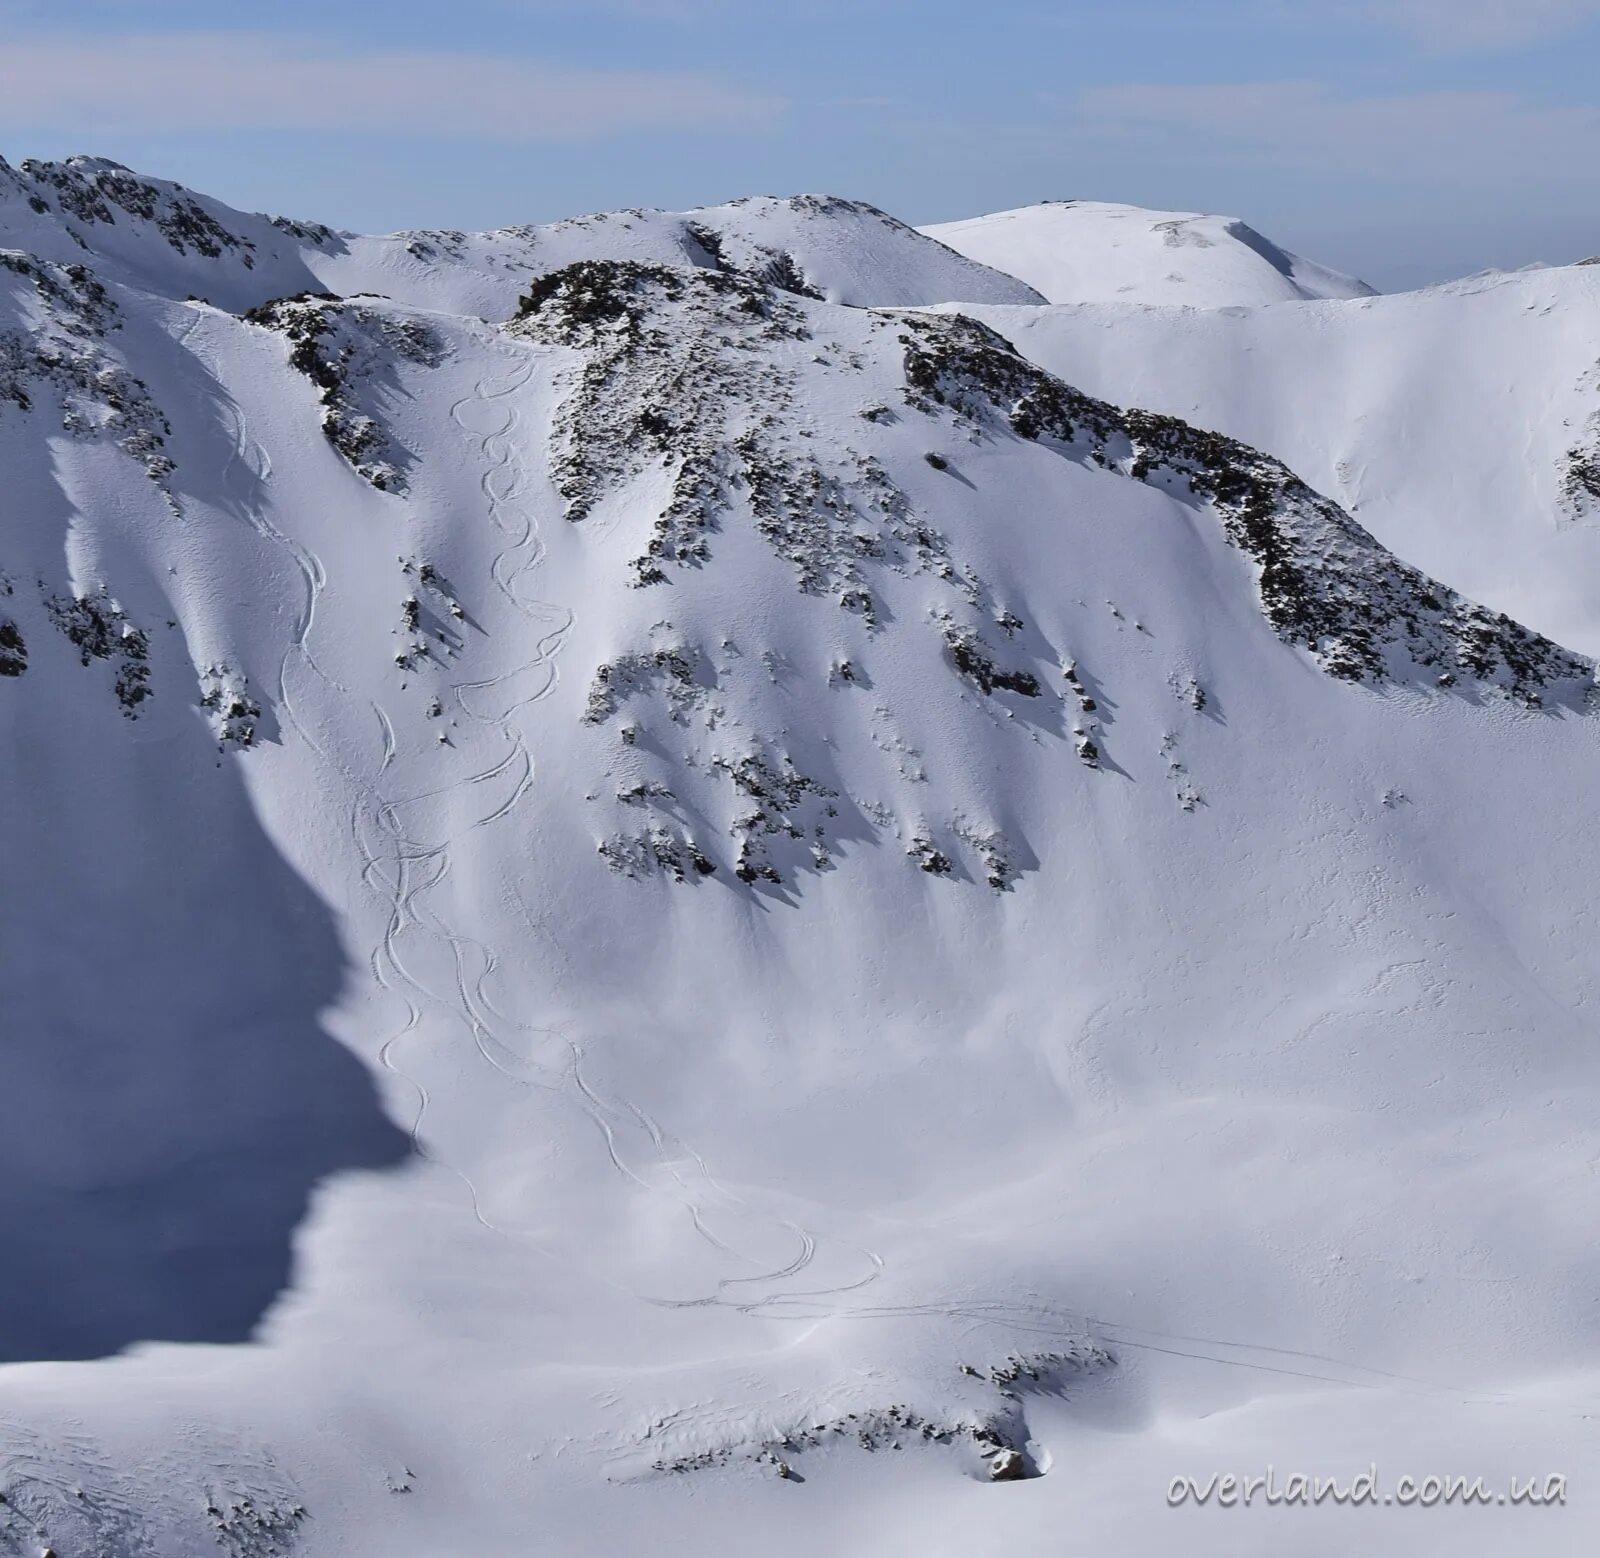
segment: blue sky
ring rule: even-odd
[[[942,220],[1049,198],[1088,197],[1241,215],[1283,244],[1392,288],[1497,264],[1568,260],[1600,252],[1600,0],[783,0],[391,0],[207,4],[194,0],[0,0],[0,151],[12,160],[90,150],[247,206],[319,219],[344,227],[494,226],[622,205],[690,206],[757,192],[827,191],[869,200],[914,223]]]

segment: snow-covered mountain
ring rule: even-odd
[[[1053,303],[1132,302],[1212,308],[1294,300],[1363,297],[1374,291],[1365,283],[1284,250],[1236,218],[1185,212],[1165,212],[1101,201],[1059,200],[925,228],[921,231],[975,261],[1020,278]]]
[[[1413,567],[1274,457],[1163,414],[1095,400],[962,312],[1014,285],[847,201],[752,202],[684,218],[617,216],[547,229],[505,269],[505,234],[423,252],[239,216],[159,182],[82,162],[20,172],[0,216],[0,752],[7,1131],[0,1135],[0,1552],[192,1555],[593,1553],[1062,1552],[1250,1551],[1346,1550],[1351,1516],[1418,1552],[1497,1551],[1537,1523],[1542,1552],[1579,1551],[1595,1530],[1584,1509],[1173,1511],[1172,1477],[1280,1472],[1592,1479],[1597,1260],[1585,1212],[1599,1138],[1588,903],[1600,850],[1583,821],[1600,742],[1592,662]]]
[[[0,223],[8,242],[39,257],[73,264],[92,253],[97,274],[161,296],[199,299],[235,311],[302,291],[376,292],[409,305],[499,320],[510,314],[529,280],[582,259],[612,259],[760,274],[780,286],[848,305],[905,306],[943,302],[1015,304],[1042,301],[1030,286],[970,260],[864,203],[819,196],[756,197],[685,213],[632,209],[486,233],[435,231],[368,236],[336,232],[322,224],[246,214],[171,182],[140,175],[105,159],[77,157],[61,162],[0,163]]]

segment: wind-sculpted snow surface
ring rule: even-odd
[[[0,1553],[165,1557],[560,1553],[1241,1552],[1344,1550],[1351,1511],[1242,1511],[1226,1532],[1164,1502],[1173,1477],[1263,1469],[1594,1475],[1595,1254],[1585,1211],[1596,1153],[1591,793],[1600,745],[1590,663],[1415,570],[1274,459],[1219,435],[1083,395],[979,324],[849,292],[848,277],[892,281],[899,226],[849,202],[752,202],[698,214],[694,254],[650,251],[675,226],[647,213],[570,223],[563,264],[517,270],[505,235],[413,235],[386,250],[410,290],[356,297],[313,265],[377,251],[302,223],[244,225],[218,203],[96,164],[11,174],[0,218],[85,249],[6,265],[3,322],[29,352],[0,409],[0,858],[6,1131],[0,1134]],[[1361,1514],[1409,1552],[1496,1552],[1527,1535],[1527,1510],[1483,1510]],[[1578,1501],[1538,1513],[1540,1551],[1582,1550],[1595,1528]],[[161,432],[159,472],[124,411],[135,381]],[[495,307],[458,307],[466,273],[494,276]]]

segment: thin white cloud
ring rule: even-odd
[[[1435,49],[1464,52],[1525,47],[1542,43],[1600,15],[1600,0],[1355,0],[1355,9],[1368,18],[1405,29]]]
[[[1185,86],[1128,84],[1091,89],[1074,100],[1075,124],[1080,138],[1113,140],[1157,155],[1239,162],[1382,179],[1457,183],[1478,189],[1492,182],[1595,182],[1600,176],[1600,107],[1544,105],[1502,90],[1446,91],[1344,98],[1315,83],[1257,84]]]
[[[682,24],[689,24],[727,16],[743,8],[746,0],[498,0],[504,9],[526,12],[561,13],[603,13],[633,16],[646,20]]]
[[[748,0],[496,0],[502,9],[524,13],[625,15],[643,20],[688,26],[736,18],[744,21],[771,22],[771,14]],[[919,0],[785,0],[783,16],[792,22],[797,16],[809,19],[827,15],[859,16],[868,12],[914,12]]]
[[[782,110],[782,102],[697,73],[612,71],[568,68],[517,57],[392,51],[347,52],[316,40],[250,33],[187,33],[166,35],[55,37],[8,42],[0,52],[0,127],[67,127],[85,133],[106,130],[280,129],[402,131],[526,141],[572,140],[618,132],[761,123]]]

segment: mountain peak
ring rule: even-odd
[[[1373,295],[1367,284],[1285,251],[1236,218],[1189,212],[1167,212],[1102,201],[1064,199],[920,229],[963,254],[1025,280],[1053,303],[1101,302],[1176,303],[1205,308]]]

